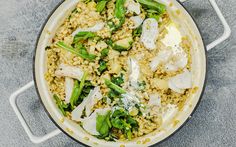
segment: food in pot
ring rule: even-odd
[[[104,139],[108,141],[129,140],[148,134],[154,131],[160,131],[162,127],[177,111],[182,109],[186,100],[197,89],[193,87],[192,81],[190,45],[188,38],[182,35],[177,24],[171,19],[164,4],[151,0],[97,0],[80,2],[58,29],[50,45],[46,47],[47,59],[47,71],[45,75],[49,88],[53,95],[55,102],[63,115],[75,122],[80,126],[88,133],[100,139]]]

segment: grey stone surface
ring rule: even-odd
[[[35,145],[30,141],[12,110],[8,99],[11,93],[28,82],[32,80],[32,62],[36,39],[41,27],[49,14],[61,0],[0,0],[0,95],[0,119],[0,146],[12,147],[17,146],[27,147],[36,146],[51,147],[64,146],[68,147],[73,146],[81,146],[63,134],[41,144]],[[171,146],[201,147],[206,146],[212,147],[231,146],[236,146],[236,54],[236,10],[236,0],[217,0],[233,31],[231,37],[226,41],[212,50],[208,54],[208,77],[206,89],[200,105],[190,121],[178,132],[173,136],[159,145],[164,147]],[[34,88],[32,88],[23,94],[18,102],[21,109],[31,128],[36,134],[41,135],[55,128],[54,124],[50,121],[43,109],[39,101]],[[203,33],[203,37],[206,43],[209,43],[222,33],[222,27],[214,11],[206,0],[191,0],[184,4],[196,20],[200,28]]]

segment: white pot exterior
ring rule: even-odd
[[[49,90],[46,80],[44,79],[44,75],[47,70],[46,63],[47,58],[46,56],[45,47],[50,44],[50,42],[54,35],[57,28],[61,25],[63,21],[75,7],[78,0],[67,0],[62,3],[50,17],[43,29],[38,42],[35,57],[35,66],[34,68],[35,80],[37,87],[37,89],[43,104],[46,110],[52,119],[57,125],[57,126],[67,134],[76,140],[84,144],[91,146],[113,147],[117,146],[118,147],[122,145],[129,146],[147,146],[155,144],[163,140],[168,137],[181,127],[191,115],[194,110],[198,104],[203,90],[206,76],[206,63],[205,48],[201,36],[197,27],[191,17],[185,9],[175,0],[163,0],[164,3],[170,6],[170,2],[174,5],[168,8],[168,10],[171,15],[176,23],[180,25],[184,33],[190,38],[192,45],[192,66],[193,80],[194,86],[199,87],[198,91],[189,98],[186,103],[183,110],[177,114],[173,121],[178,122],[175,126],[173,122],[166,124],[165,130],[158,132],[154,132],[140,138],[131,141],[123,142],[109,142],[102,140],[100,140],[88,134],[79,126],[72,121],[67,119],[63,117],[56,105]],[[147,138],[151,141],[142,144]]]

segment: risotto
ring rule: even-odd
[[[58,107],[63,115],[75,122],[85,130],[89,134],[108,141],[125,140],[131,140],[150,133],[157,130],[161,130],[163,124],[167,121],[170,114],[180,110],[188,98],[197,89],[192,86],[190,43],[187,37],[183,36],[178,28],[178,25],[174,23],[168,13],[164,4],[151,0],[97,0],[93,1],[87,0],[78,3],[76,7],[64,21],[62,25],[58,28],[50,46],[46,47],[47,59],[47,70],[45,77]]]

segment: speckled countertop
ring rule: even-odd
[[[61,0],[0,0],[0,95],[0,119],[0,146],[18,147],[20,146],[29,147],[33,146],[52,147],[64,146],[67,147],[80,145],[65,135],[62,134],[41,144],[35,145],[30,141],[12,110],[8,99],[11,93],[33,79],[32,74],[32,61],[36,39],[41,27],[49,14]],[[208,77],[206,89],[200,105],[190,121],[178,132],[173,136],[159,145],[164,147],[169,146],[203,147],[207,146],[211,147],[232,146],[236,146],[236,54],[236,0],[217,0],[217,1],[232,29],[232,36],[226,41],[212,50],[208,54]],[[22,95],[18,102],[21,110],[33,130],[37,135],[41,135],[55,128],[54,124],[50,121],[43,109],[39,101],[34,88],[32,88]],[[184,4],[196,20],[200,28],[203,33],[203,37],[206,43],[209,43],[222,33],[222,27],[216,15],[207,0],[191,0]]]

